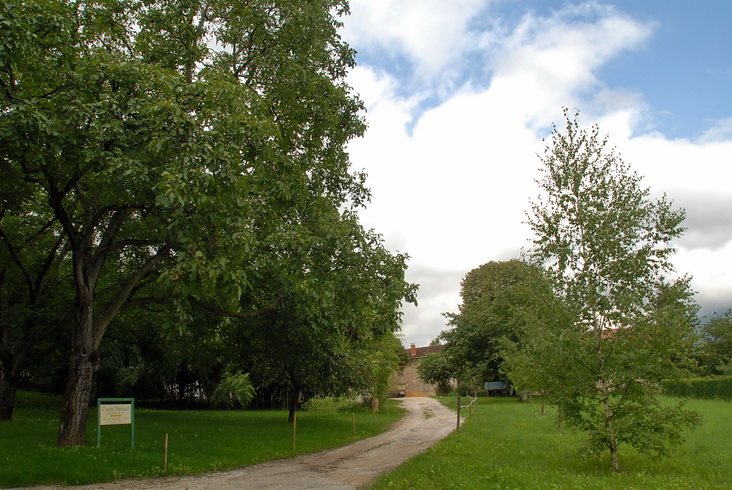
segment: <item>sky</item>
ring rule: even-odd
[[[678,251],[672,259],[678,273],[691,275],[702,317],[732,308],[732,28],[732,2],[725,0],[620,0],[605,2],[540,0],[351,0],[351,15],[345,18],[341,36],[357,51],[357,65],[347,80],[366,105],[367,134],[348,145],[353,168],[366,171],[373,200],[360,214],[362,225],[381,234],[388,249],[410,255],[407,280],[420,284],[417,306],[403,307],[403,344],[427,345],[447,327],[444,312],[458,312],[460,283],[467,272],[487,262],[514,259],[530,246],[531,232],[525,221],[530,201],[538,195],[539,158],[553,124],[563,125],[562,108],[580,112],[580,125],[598,124],[627,163],[642,176],[654,199],[665,194],[687,213],[685,236],[674,243]]]

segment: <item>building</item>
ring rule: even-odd
[[[405,349],[408,360],[402,369],[392,375],[389,381],[389,389],[391,393],[396,393],[403,389],[405,396],[434,396],[436,392],[435,386],[421,380],[418,373],[417,368],[421,359],[427,354],[440,352],[444,349],[444,345],[440,345],[421,347],[416,347],[413,342],[409,349]]]

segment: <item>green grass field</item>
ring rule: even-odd
[[[354,437],[351,411],[334,414],[319,412],[297,412],[296,448],[293,452],[293,427],[287,421],[287,411],[175,411],[135,410],[135,448],[130,450],[130,426],[106,426],[102,428],[102,447],[96,447],[96,409],[91,410],[87,427],[87,446],[72,448],[55,447],[61,398],[20,391],[13,422],[0,424],[0,488],[54,483],[71,485],[109,481],[122,478],[149,477],[164,475],[196,474],[234,468],[339,446],[382,432],[405,413],[393,401],[389,401],[388,412],[384,409],[375,416],[369,410],[355,411],[356,433]],[[164,439],[166,432],[169,436],[168,462],[167,471],[163,473]]]
[[[688,407],[701,413],[705,422],[694,431],[686,434],[686,443],[679,447],[668,457],[656,458],[641,455],[629,448],[620,448],[622,473],[616,474],[609,469],[609,457],[596,458],[579,455],[578,448],[583,435],[557,426],[552,412],[548,410],[542,417],[539,402],[520,404],[514,398],[480,398],[473,412],[472,420],[437,445],[377,480],[371,488],[420,489],[488,489],[492,488],[543,489],[613,489],[732,488],[732,403],[723,401],[689,400]],[[455,398],[441,398],[442,403],[455,409]]]

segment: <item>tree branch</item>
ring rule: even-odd
[[[94,323],[94,344],[97,348],[108,326],[121,308],[127,301],[137,285],[154,267],[168,256],[170,249],[167,247],[163,247],[142,266],[139,270],[129,277],[125,284],[121,287],[117,294],[105,307],[101,315]]]

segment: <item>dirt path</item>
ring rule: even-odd
[[[342,447],[289,459],[279,460],[225,472],[219,472],[198,476],[122,481],[77,487],[73,489],[106,489],[110,490],[131,489],[295,489],[350,489],[364,487],[379,475],[392,469],[407,459],[425,450],[450,433],[456,426],[455,414],[435,400],[428,398],[406,398],[401,400],[408,413],[394,428],[383,434]]]

